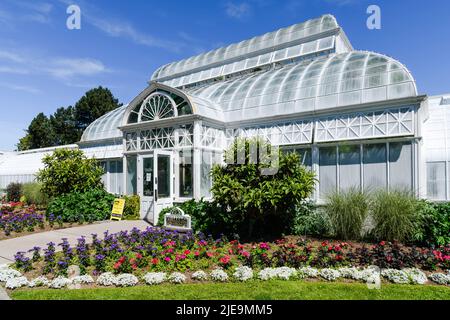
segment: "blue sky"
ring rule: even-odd
[[[144,0],[98,0],[94,1],[58,0],[0,0],[0,135],[0,150],[12,150],[33,117],[40,112],[50,115],[59,107],[72,105],[89,89],[100,85],[107,86],[121,102],[126,103],[133,99],[145,86],[153,71],[163,64],[281,28],[327,13],[334,14],[347,34],[355,49],[376,51],[397,58],[410,69],[416,79],[420,93],[432,95],[450,92],[450,60],[448,56],[450,49],[450,0],[420,0],[247,0],[168,0],[164,1]],[[382,30],[369,30],[366,26],[366,9],[371,4],[378,4],[382,11]],[[67,10],[68,4],[78,4],[81,9],[81,30],[70,30],[66,28]]]

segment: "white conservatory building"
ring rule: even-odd
[[[163,66],[154,72],[147,88],[128,104],[101,117],[87,128],[77,146],[86,152],[86,156],[98,158],[105,168],[104,182],[108,191],[117,194],[137,194],[141,196],[142,218],[155,222],[161,209],[174,203],[194,198],[210,197],[211,179],[209,175],[212,164],[223,162],[223,150],[237,137],[263,137],[283,149],[297,150],[301,155],[303,164],[315,172],[319,181],[314,194],[315,200],[320,201],[328,192],[356,186],[364,190],[376,188],[408,188],[431,200],[449,200],[450,138],[450,96],[430,97],[418,94],[414,78],[404,65],[390,57],[378,53],[355,50],[334,17],[329,14],[315,19]],[[0,180],[2,189],[7,182],[29,179],[40,165],[21,173],[21,167],[10,168],[20,158],[42,155],[52,150],[36,151],[0,155]]]

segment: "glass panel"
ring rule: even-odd
[[[180,161],[179,164],[179,197],[184,197],[188,198],[193,197],[193,154],[192,150],[183,150],[185,151],[180,151],[179,156]]]
[[[153,158],[144,158],[143,161],[143,195],[146,197],[153,197],[154,195],[153,181],[154,175],[154,163]]]
[[[386,144],[372,144],[368,145],[363,145],[363,163],[364,185],[364,191],[371,191],[372,189],[383,188],[387,188],[387,155]]]
[[[412,148],[411,143],[391,143],[389,151],[390,173],[390,188],[393,189],[398,188],[402,189],[406,188],[407,189],[412,190]]]
[[[446,173],[445,162],[437,162],[435,163],[427,163],[427,197],[431,200],[446,200]]]
[[[137,193],[137,158],[136,156],[127,157],[127,194],[130,195],[136,195]]]
[[[158,155],[158,165],[157,163],[158,169],[158,198],[168,198],[171,196],[170,187],[170,175],[171,177],[170,170],[170,156],[164,155]]]
[[[339,146],[339,184],[340,190],[346,190],[354,187],[359,189],[361,185],[361,174],[360,167],[361,163],[360,146],[358,145],[352,145],[350,146]]]
[[[319,153],[319,181],[320,197],[324,198],[328,193],[336,191],[337,159],[337,153],[335,147],[330,147],[326,148],[320,148]]]
[[[117,189],[117,161],[110,161],[110,179],[109,192],[113,194],[118,194]]]
[[[101,177],[101,181],[105,188],[108,190],[107,181],[107,162],[103,161],[102,160],[99,164],[99,165],[103,170],[104,174]]]

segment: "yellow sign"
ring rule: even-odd
[[[114,220],[121,221],[123,217],[123,213],[125,205],[125,200],[123,199],[116,199],[115,198],[111,216],[111,220]]]

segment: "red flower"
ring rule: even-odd
[[[133,264],[132,267],[133,270],[136,270],[137,269],[137,265],[135,264]]]
[[[211,258],[212,256],[213,258],[213,253],[209,252],[207,252],[206,255]]]
[[[200,252],[199,251],[195,251],[194,254],[197,258],[200,254]]]
[[[380,244],[380,246],[385,246],[386,242],[385,244],[385,241],[381,241]]]
[[[324,247],[328,246],[328,242],[327,241],[323,241],[325,242],[322,242],[321,246],[322,244],[322,247]]]
[[[154,257],[151,261],[152,264],[157,265],[159,263],[159,259],[155,258]]]
[[[138,259],[142,259],[143,258],[142,254],[138,253],[136,255],[137,260]]]
[[[123,256],[117,261],[121,263],[120,264],[124,263],[126,261],[126,257]]]
[[[242,251],[241,254],[241,255],[247,258],[250,256],[250,253],[246,251]]]
[[[230,262],[231,258],[229,256],[225,256],[221,258],[220,257],[220,261],[219,259],[220,263],[221,263],[225,265],[226,265]]]
[[[113,267],[116,271],[117,270],[121,267],[122,263],[118,262],[116,264],[115,263]]]
[[[189,250],[185,250],[184,253],[186,255],[188,255],[192,252]]]

